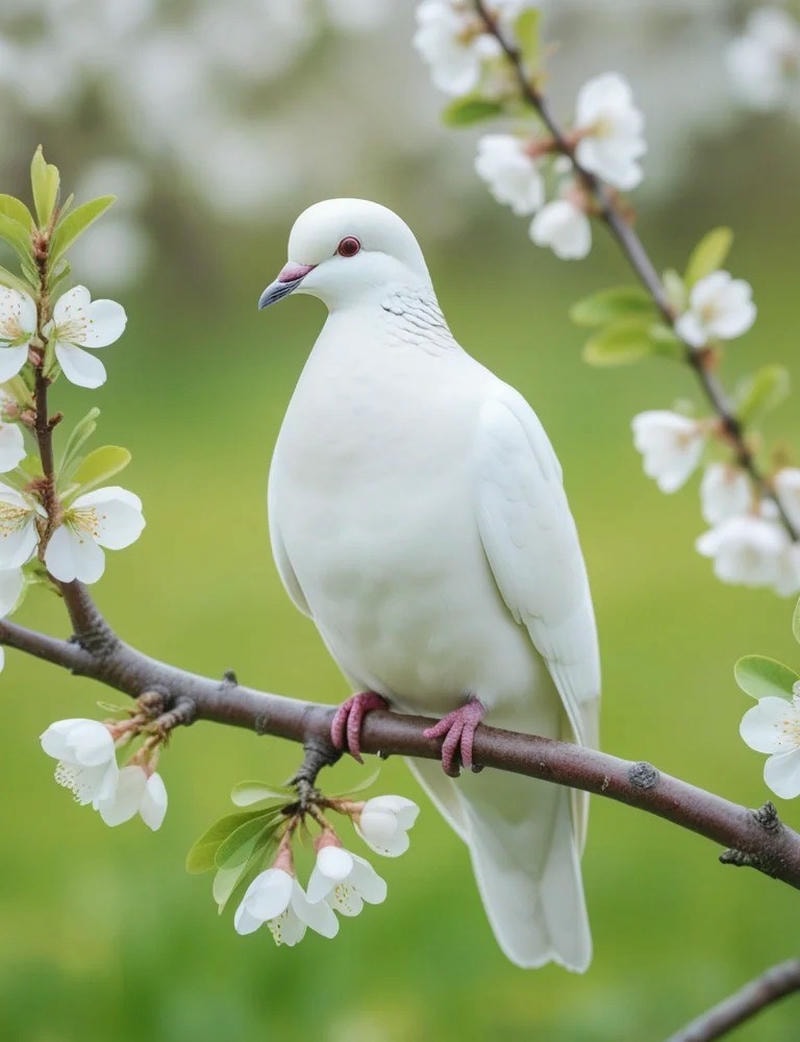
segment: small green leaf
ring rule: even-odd
[[[665,292],[669,303],[675,312],[679,314],[683,313],[686,309],[688,305],[688,294],[686,286],[683,279],[675,269],[669,268],[664,271],[662,277]]]
[[[25,474],[32,478],[39,478],[43,477],[43,469],[41,459],[39,453],[29,453],[20,463],[18,466]]]
[[[800,600],[799,598],[794,610],[792,622],[792,629],[795,640],[800,644]]]
[[[0,213],[14,220],[22,226],[26,231],[29,237],[34,227],[33,217],[29,210],[22,201],[10,195],[0,193]]]
[[[245,852],[251,839],[255,841],[260,837],[270,835],[286,820],[281,812],[273,809],[266,812],[262,812],[250,820],[241,824],[228,835],[218,847],[214,856],[214,862],[217,867],[230,867],[234,864],[238,863],[247,856]]]
[[[31,256],[31,239],[30,232],[25,227],[12,217],[0,211],[0,238],[4,239],[15,251],[21,259],[28,261]]]
[[[4,267],[0,266],[0,284],[24,294],[31,296],[31,285]]]
[[[58,260],[77,238],[115,202],[116,196],[108,195],[84,203],[59,221],[56,226],[52,237],[50,250],[51,262]]]
[[[700,280],[715,271],[719,270],[725,262],[733,241],[733,233],[731,229],[726,227],[718,227],[706,234],[695,247],[690,256],[686,271],[685,280],[686,285],[689,290]]]
[[[634,286],[623,286],[606,289],[587,297],[573,305],[570,311],[570,317],[575,324],[583,326],[600,326],[617,320],[639,316],[652,316],[655,312],[653,301],[644,289]]]
[[[739,659],[734,668],[734,676],[739,687],[747,694],[756,699],[771,696],[787,698],[792,694],[793,686],[800,678],[796,672],[778,661],[764,656],[750,655]]]
[[[457,127],[467,126],[499,115],[503,110],[503,102],[487,99],[475,94],[471,94],[464,97],[455,99],[446,106],[442,114],[442,118],[446,126]]]
[[[249,863],[245,862],[228,868],[219,868],[214,877],[212,888],[212,894],[218,906],[219,914],[223,912],[227,902],[247,869]]]
[[[129,463],[131,459],[131,454],[125,447],[108,445],[97,448],[87,455],[79,464],[72,477],[72,481],[78,485],[82,493],[94,488],[106,481],[123,470]]]
[[[253,812],[241,812],[225,816],[210,826],[192,846],[187,854],[186,865],[187,871],[192,874],[198,874],[215,868],[215,856],[222,843],[238,828],[243,824],[257,817],[263,818],[265,813],[261,810]]]
[[[49,289],[51,295],[55,290],[71,273],[71,266],[66,260],[62,260],[58,268],[50,274],[49,283]]]
[[[533,7],[529,7],[520,13],[513,25],[513,34],[524,61],[529,70],[536,70],[539,63],[539,47],[540,9]]]
[[[630,363],[657,353],[657,346],[649,333],[649,324],[639,319],[626,319],[608,326],[593,336],[585,345],[583,355],[584,361],[596,366],[612,366]]]
[[[288,787],[284,788],[280,787],[274,788],[258,781],[243,781],[234,786],[231,792],[231,799],[234,804],[242,807],[266,800],[272,800],[279,799],[284,803],[293,801],[296,797],[294,790]]]
[[[78,461],[77,457],[84,444],[93,434],[97,426],[96,421],[100,414],[100,410],[96,407],[92,407],[89,411],[75,426],[69,436],[61,457],[56,468],[60,481],[67,481]]]
[[[31,183],[35,208],[40,228],[46,228],[50,222],[57,203],[60,183],[60,176],[57,167],[46,162],[43,155],[41,144],[35,152],[31,166]]]
[[[790,374],[784,366],[771,364],[763,367],[753,374],[742,380],[736,392],[738,418],[745,425],[750,424],[782,403],[790,394]]]
[[[244,846],[244,856],[238,855],[242,860],[229,861],[217,870],[212,887],[212,893],[218,905],[218,911],[221,915],[232,894],[240,887],[248,885],[256,875],[271,858],[278,841],[277,831],[273,831],[256,837]]]

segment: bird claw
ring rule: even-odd
[[[331,723],[331,741],[335,748],[350,753],[357,762],[363,763],[360,746],[361,734],[364,719],[369,712],[378,709],[388,709],[388,703],[382,696],[370,691],[354,694],[338,707]]]
[[[446,715],[434,726],[423,731],[426,738],[442,738],[441,759],[443,770],[449,777],[459,777],[460,765],[476,773],[482,768],[473,763],[473,746],[475,732],[485,712],[483,704],[476,697],[472,697],[464,705]]]

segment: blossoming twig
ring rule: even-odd
[[[647,290],[667,324],[674,329],[677,317],[662,281],[642,242],[615,199],[601,180],[577,160],[575,142],[571,141],[551,112],[547,99],[529,79],[520,50],[504,33],[484,0],[474,0],[476,10],[490,36],[495,39],[508,61],[516,80],[522,97],[537,113],[552,137],[554,147],[570,159],[577,177],[595,201],[597,214],[609,228],[634,271]],[[685,358],[696,374],[706,398],[719,418],[722,429],[734,452],[738,463],[750,476],[759,494],[775,502],[781,521],[794,542],[800,540],[800,535],[758,465],[744,435],[743,426],[723,387],[710,367],[708,351],[696,350],[686,341]]]
[[[585,790],[651,813],[741,853],[740,862],[800,889],[800,834],[771,819],[768,829],[753,811],[661,772],[647,763],[637,763],[564,742],[482,726],[476,732],[474,751],[476,763]],[[177,702],[194,705],[194,719],[205,719],[324,748],[328,742],[334,707],[299,700],[197,675],[148,657],[115,637],[80,584],[71,584],[69,594],[79,604],[79,619],[95,618],[103,651],[93,654],[93,633],[84,633],[80,643],[64,641],[0,619],[0,642],[136,697],[151,690],[163,693],[166,707]],[[367,717],[361,737],[364,752],[440,759],[439,742],[423,735],[435,721],[376,710]]]
[[[793,993],[800,990],[800,959],[792,959],[771,967],[739,990],[669,1037],[666,1042],[712,1042],[751,1018],[768,1006]]]

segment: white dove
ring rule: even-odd
[[[492,770],[447,777],[472,764],[472,738],[479,722],[595,746],[600,686],[596,631],[585,566],[563,486],[560,466],[542,426],[524,399],[458,346],[441,312],[421,249],[409,227],[388,208],[362,199],[330,199],[302,212],[290,234],[287,264],[258,301],[261,309],[293,292],[317,296],[330,312],[298,381],[277,440],[270,470],[268,504],[272,548],[281,579],[296,606],[313,619],[328,649],[356,693],[338,710],[332,731],[334,741],[358,757],[363,714],[377,706],[443,718],[430,734],[443,737],[442,770],[430,761],[414,761],[412,768],[442,814],[468,845],[483,903],[500,947],[520,967],[537,967],[551,960],[581,972],[591,960],[591,942],[579,862],[586,828],[587,796],[556,785]]]

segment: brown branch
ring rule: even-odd
[[[584,790],[659,816],[728,848],[721,858],[725,863],[749,866],[800,889],[800,835],[779,822],[771,804],[755,812],[659,771],[647,763],[637,763],[569,743],[483,726],[475,734],[474,757],[478,764]],[[231,725],[317,747],[336,759],[329,737],[333,708],[243,687],[229,674],[220,681],[194,674],[149,657],[116,638],[95,607],[84,587],[70,583],[70,597],[82,604],[80,619],[94,615],[94,629],[66,642],[22,627],[7,620],[0,621],[0,642],[137,698],[146,693],[163,695],[165,711],[181,705],[187,721],[202,720]],[[425,737],[423,731],[435,722],[425,718],[378,711],[368,715],[360,742],[364,752],[439,759],[440,742]]]
[[[667,1042],[712,1042],[757,1014],[770,1005],[800,989],[800,959],[792,959],[772,967],[668,1038]]]
[[[552,136],[555,150],[569,158],[577,176],[594,199],[600,216],[615,238],[631,267],[652,298],[663,318],[674,331],[676,316],[661,279],[640,238],[601,179],[583,167],[576,159],[574,145],[553,115],[546,98],[529,79],[521,52],[514,42],[506,38],[483,0],[474,0],[476,10],[489,34],[497,40],[514,74],[523,100],[534,109]],[[760,495],[775,502],[783,525],[794,542],[800,540],[800,535],[758,465],[751,449],[744,437],[744,428],[719,380],[707,366],[705,353],[684,342],[686,361],[695,373],[707,400],[720,419],[724,431],[733,448],[738,463],[749,475]]]

